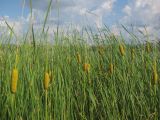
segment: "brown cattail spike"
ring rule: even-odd
[[[112,63],[109,65],[109,70],[110,74],[113,74],[114,66]]]
[[[83,66],[83,68],[84,72],[88,73],[90,70],[90,64],[85,63]]]
[[[81,57],[79,53],[77,53],[77,61],[80,65],[81,61]]]
[[[119,47],[119,49],[122,57],[123,56],[125,55],[125,49],[123,45],[121,43]]]
[[[154,60],[152,68],[153,70],[153,79],[152,84],[156,84],[158,80],[157,65],[156,60]]]
[[[50,80],[50,76],[48,72],[46,72],[44,78],[44,89],[47,90],[48,90]]]
[[[15,67],[15,69],[13,69],[12,73],[11,86],[11,91],[14,95],[15,94],[17,90],[17,86],[18,76],[18,71]]]
[[[152,83],[153,85],[157,84],[158,80],[158,73],[155,71],[153,71],[153,79]]]

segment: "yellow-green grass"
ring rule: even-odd
[[[81,41],[77,41],[78,34],[77,37],[72,38],[68,36],[62,37],[61,42],[53,44],[40,43],[35,45],[23,43],[19,45],[7,44],[1,45],[0,50],[1,51],[0,56],[0,119],[48,119],[61,120],[84,119],[106,119],[110,120],[129,119],[160,119],[160,82],[159,77],[157,82],[153,82],[154,74],[153,67],[156,61],[156,71],[159,76],[160,74],[160,62],[159,64],[160,53],[158,44],[150,44],[151,50],[150,52],[146,51],[145,45],[141,44],[135,45],[126,43],[118,40],[118,38],[111,39],[107,38],[102,40],[105,42],[100,44],[96,41],[100,41],[102,39],[96,39],[94,45],[89,45]],[[12,93],[10,88],[11,84],[12,71],[15,67],[15,62],[18,73],[18,77],[16,93]],[[50,81],[47,90],[44,89],[44,80],[46,71],[49,76]],[[84,70],[84,64],[88,64],[91,65],[87,74]],[[122,43],[125,48],[123,57],[119,48]],[[77,52],[81,61],[80,63],[77,59]],[[18,61],[16,64],[16,54],[18,57]],[[134,58],[132,54],[134,48]],[[65,41],[67,37],[68,42]]]

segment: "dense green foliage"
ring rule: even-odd
[[[67,120],[78,119],[107,119],[111,120],[126,119],[136,119],[134,120],[143,119],[160,119],[160,84],[159,79],[155,82],[153,77],[154,73],[153,66],[155,62],[157,74],[160,74],[160,65],[159,58],[160,52],[157,44],[150,44],[138,45],[126,44],[114,36],[110,37],[106,35],[103,40],[99,38],[95,38],[95,45],[89,45],[82,40],[85,38],[78,36],[71,36],[61,37],[60,43],[56,42],[54,45],[47,43],[37,44],[33,42],[35,44],[25,44],[17,45],[9,44],[1,45],[0,50],[0,119],[36,119],[34,120],[43,119]],[[16,55],[18,56],[16,68],[18,69],[19,76],[17,86],[17,90],[15,94],[11,94],[11,71],[15,68],[16,60]],[[45,72],[50,73],[50,81],[48,90],[45,91],[43,84]],[[86,63],[91,65],[88,73],[83,70],[83,65]],[[122,56],[118,47],[123,44],[125,54]],[[113,66],[113,71],[110,70],[111,63]],[[58,41],[58,36],[54,38]],[[79,58],[77,58],[78,54]],[[76,60],[80,59],[80,61]]]

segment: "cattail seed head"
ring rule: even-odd
[[[50,78],[50,76],[48,72],[46,72],[44,78],[44,89],[47,90],[49,86]]]
[[[123,45],[121,44],[119,47],[119,49],[122,57],[123,56],[125,55],[125,49]]]
[[[16,93],[17,87],[18,75],[18,71],[15,67],[15,69],[13,69],[12,73],[11,86],[11,91],[14,95]]]
[[[112,74],[114,69],[114,65],[111,63],[109,66],[109,70],[110,74]]]
[[[156,60],[154,60],[152,68],[153,70],[153,79],[152,83],[155,84],[157,83],[158,79],[157,66]]]
[[[158,75],[157,71],[153,71],[153,78],[152,83],[154,86],[157,82],[158,80]]]
[[[83,68],[84,72],[88,73],[90,70],[90,64],[85,63],[83,66]]]
[[[81,61],[81,57],[79,53],[77,53],[77,61],[80,65]]]

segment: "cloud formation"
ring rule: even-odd
[[[123,4],[123,8],[121,8],[121,13],[120,11],[116,11],[117,6],[115,5],[119,5],[121,1],[115,0],[53,0],[51,7],[51,11],[49,15],[46,27],[49,27],[49,32],[51,32],[51,34],[58,24],[62,27],[67,29],[69,28],[65,26],[73,25],[71,26],[77,26],[79,30],[82,26],[89,26],[94,27],[96,26],[100,28],[105,24],[107,20],[112,21],[112,19],[116,19],[116,21],[119,21],[119,24],[111,22],[109,25],[114,33],[119,34],[123,29],[119,26],[122,24],[128,27],[132,24],[133,26],[141,31],[144,31],[144,27],[145,25],[149,33],[155,34],[159,32],[160,35],[160,9],[159,11],[160,0],[131,0]],[[33,12],[33,16],[31,19],[31,15],[29,12],[28,17],[24,18],[18,18],[14,20],[9,17],[6,18],[10,25],[13,26],[17,34],[21,34],[28,25],[33,22],[35,30],[40,29],[41,29],[45,18],[45,16],[48,6],[50,0],[32,0]],[[0,26],[6,27],[5,26],[4,21],[0,18]],[[29,9],[30,5],[29,0],[26,0],[26,5]],[[60,11],[58,16],[58,7]],[[113,16],[116,15],[118,16]]]
[[[145,25],[148,30],[148,32],[156,32],[160,30],[160,9],[159,11],[160,0],[133,0],[131,1],[127,4],[125,6],[123,10],[124,14],[125,14],[120,21],[122,23],[127,25],[131,25],[132,23],[132,25],[137,27],[141,29],[143,29],[143,28]]]
[[[1,30],[0,28],[0,34],[2,31],[2,33],[7,31],[7,33],[10,33],[10,31],[7,25],[8,24],[13,30],[16,35],[22,35],[24,30],[25,22],[25,20],[20,18],[17,20],[13,20],[9,18],[11,17],[7,16],[3,16],[5,17],[1,17],[0,20],[0,26]],[[7,24],[5,22],[6,20]]]
[[[99,27],[101,27],[103,22],[103,18],[104,14],[105,16],[112,12],[113,7],[116,0],[60,0],[58,3],[57,0],[53,0],[51,8],[52,8],[51,13],[49,18],[49,22],[52,22],[52,24],[56,24],[59,22],[60,25],[69,24],[84,25],[96,25]],[[47,9],[49,2],[49,0],[34,0],[32,4],[34,11],[34,17],[39,19],[36,20],[42,20],[38,18],[42,18],[43,19],[45,14],[44,14]],[[59,16],[59,20],[57,15],[58,7],[60,11]],[[29,8],[29,0],[27,0],[26,3],[26,4]]]

